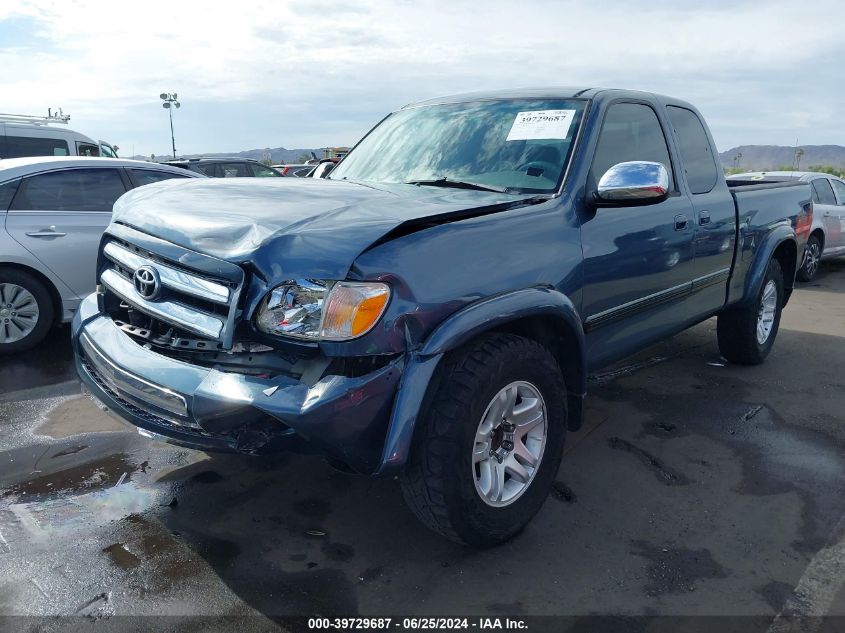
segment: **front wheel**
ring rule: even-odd
[[[780,323],[784,295],[782,270],[777,260],[771,259],[761,286],[753,303],[736,308],[729,309],[719,315],[717,322],[717,331],[719,350],[725,358],[734,363],[746,365],[756,365],[763,362],[772,349]]]
[[[406,471],[401,480],[405,500],[417,517],[431,529],[455,541],[477,547],[491,546],[507,540],[522,530],[540,508],[548,495],[561,460],[567,422],[566,391],[561,371],[554,357],[536,341],[510,334],[495,334],[482,337],[445,358],[433,385],[433,396],[421,418]]]

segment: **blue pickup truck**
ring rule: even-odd
[[[446,537],[478,547],[502,542],[520,531],[544,503],[559,467],[565,435],[581,426],[588,373],[715,315],[721,353],[733,363],[758,364],[770,352],[804,252],[812,216],[811,192],[803,181],[728,187],[710,134],[696,109],[683,101],[647,93],[617,90],[559,88],[461,95],[409,105],[387,116],[365,136],[326,179],[172,180],[133,190],[120,198],[100,247],[96,291],[80,305],[72,327],[78,371],[91,393],[146,435],[197,449],[255,453],[278,449],[319,451],[340,467],[377,476],[398,476],[408,505],[424,523]]]

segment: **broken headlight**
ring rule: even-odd
[[[305,280],[290,280],[274,288],[261,303],[255,320],[257,329],[268,334],[314,341],[322,340],[341,341],[357,338],[372,329],[383,313],[389,300],[390,290],[386,284],[375,282],[333,282],[309,279]]]

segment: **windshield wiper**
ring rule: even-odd
[[[445,187],[469,189],[494,192],[499,193],[510,193],[510,189],[505,187],[499,187],[466,181],[452,179],[444,177],[434,179],[406,181],[405,184],[410,184],[420,186],[428,186]]]

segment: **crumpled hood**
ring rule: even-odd
[[[333,279],[344,278],[356,257],[375,241],[406,222],[453,215],[461,216],[466,211],[488,212],[508,207],[530,197],[479,191],[400,185],[378,188],[349,182],[307,178],[172,179],[134,189],[121,197],[114,206],[113,220],[189,249],[240,264],[248,262],[268,279],[307,277]]]

